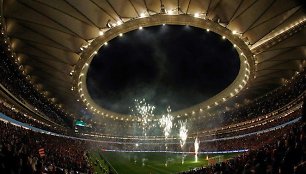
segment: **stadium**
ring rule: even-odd
[[[0,173],[7,174],[142,174],[225,174],[306,174],[306,6],[302,0],[85,0],[55,0],[51,1],[35,0],[0,0],[1,53],[0,60],[0,130]]]

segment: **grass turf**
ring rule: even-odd
[[[189,170],[191,169],[208,165],[208,161],[206,159],[206,155],[202,154],[198,155],[198,160],[199,161],[195,162],[195,158],[193,154],[189,154],[185,156],[184,162],[182,165],[182,154],[164,153],[155,153],[151,152],[147,153],[118,152],[117,152],[91,152],[90,157],[91,163],[94,164],[98,160],[101,164],[105,164],[108,162],[104,162],[104,160],[108,161],[115,170],[120,174],[165,174],[176,173]],[[240,153],[233,153],[229,154],[222,154],[224,160],[231,158],[238,155]],[[105,173],[106,170],[101,169],[100,165],[96,165],[94,168],[95,172],[100,173]],[[209,158],[220,155],[221,154],[214,154],[209,156],[208,154]],[[167,166],[165,165],[167,160]]]

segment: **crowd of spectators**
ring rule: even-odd
[[[92,169],[88,161],[87,151],[95,149],[103,149],[103,147],[122,150],[127,147],[123,145],[113,145],[106,143],[88,142],[66,138],[43,134],[29,130],[0,121],[0,138],[0,171],[13,174],[24,173],[41,173],[45,172],[50,173],[73,173],[77,171],[85,173],[92,173]],[[246,154],[214,166],[193,170],[185,173],[195,174],[200,173],[208,174],[213,173],[266,173],[262,171],[267,169],[267,173],[284,173],[295,168],[296,171],[301,170],[305,167],[303,162],[306,158],[306,128],[305,124],[297,123],[266,133],[225,141],[218,141],[205,143],[201,143],[200,151],[236,150],[240,148],[247,148],[252,150]],[[44,148],[44,156],[41,157],[38,150]],[[169,148],[179,150],[179,147],[169,144]],[[283,167],[288,164],[289,168]],[[192,150],[187,145],[187,149]],[[163,149],[162,144],[159,148]],[[292,159],[294,151],[294,160]]]
[[[231,137],[239,135],[244,134],[255,132],[262,130],[268,129],[276,126],[284,124],[295,119],[296,119],[302,115],[302,111],[303,110],[299,109],[295,111],[292,111],[292,113],[286,114],[283,113],[275,115],[268,119],[263,119],[259,120],[254,119],[254,122],[249,123],[244,125],[235,127],[231,127],[226,129],[215,131],[215,133],[214,137],[222,138],[227,137]],[[207,135],[210,136],[210,134],[204,132],[200,134],[207,138],[206,134]]]
[[[18,68],[17,61],[14,56],[12,56],[10,48],[7,43],[2,43],[0,46],[0,72],[1,70],[0,76],[1,84],[19,100],[25,104],[31,104],[34,108],[38,110],[47,116],[53,121],[66,126],[72,126],[72,120],[68,117],[66,113],[59,109],[33,87],[33,85],[29,82],[24,74],[22,74],[20,70],[24,71],[23,70],[24,68],[21,64]],[[1,40],[4,39],[0,38]]]
[[[290,131],[295,124],[290,124],[292,125],[286,125],[286,126],[273,129],[267,132],[253,134],[246,136],[237,138],[220,140],[216,141],[210,141],[201,143],[200,146],[201,151],[223,151],[227,150],[248,149],[258,149],[258,147],[261,147],[268,143],[276,141],[280,138],[282,137],[282,135],[289,131]]]
[[[36,132],[1,121],[0,122],[0,169],[1,173],[10,174],[24,174],[22,173],[30,174],[35,173],[39,174],[44,173],[66,173],[93,173],[88,161],[87,148],[87,143],[84,141],[49,135]]]

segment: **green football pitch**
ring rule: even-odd
[[[198,155],[198,160],[196,163],[194,154],[188,154],[184,155],[184,163],[182,163],[182,154],[169,153],[155,152],[138,153],[132,152],[90,152],[90,159],[94,167],[95,173],[108,173],[109,170],[112,170],[120,174],[165,174],[176,173],[208,165],[207,154],[202,154]],[[240,153],[231,153],[229,154],[212,154],[208,155],[208,158],[213,159],[213,157],[217,161],[222,158],[224,160],[237,156]]]

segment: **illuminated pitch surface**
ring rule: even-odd
[[[87,79],[88,91],[93,100],[102,107],[115,112],[129,114],[129,107],[133,105],[133,99],[140,99],[145,98],[147,102],[157,106],[157,113],[164,112],[169,104],[174,112],[175,111],[189,107],[202,102],[218,93],[231,84],[238,74],[240,62],[239,57],[234,47],[229,41],[222,39],[222,36],[202,29],[188,26],[179,26],[167,25],[161,26],[149,27],[125,33],[108,42],[108,45],[101,48],[91,63],[89,69]]]
[[[119,174],[128,174],[126,173],[141,174],[147,173],[156,174],[165,174],[176,173],[189,170],[198,167],[207,166],[208,162],[206,159],[206,155],[202,154],[198,156],[198,162],[194,162],[194,154],[188,154],[185,158],[184,164],[181,164],[182,154],[164,153],[145,153],[111,152],[102,152],[100,157],[99,152],[95,152],[90,154],[90,159],[92,163],[98,159],[101,163],[105,163],[101,161],[101,156],[107,160]],[[242,153],[232,153],[228,154],[214,154],[209,155],[209,158],[215,157],[219,155],[223,155],[223,160],[235,157]],[[96,172],[101,172],[98,166],[94,167]],[[165,165],[166,155],[168,160],[168,166],[166,167]]]

